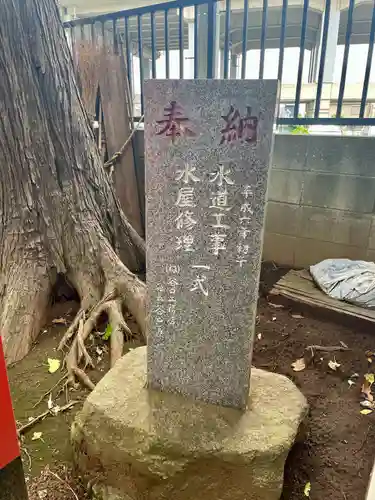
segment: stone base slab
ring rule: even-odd
[[[307,403],[303,395],[287,377],[253,368],[251,374],[251,391],[248,408],[245,412],[207,404],[172,394],[148,390],[146,386],[146,347],[140,347],[125,355],[101,381],[87,399],[82,410],[77,416],[72,428],[72,440],[76,462],[80,471],[91,484],[95,484],[96,499],[100,491],[114,491],[116,500],[196,500],[201,497],[207,500],[279,500],[282,491],[285,460],[307,411]],[[110,500],[110,496],[102,494],[103,500]]]

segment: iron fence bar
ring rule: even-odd
[[[137,18],[138,38],[138,51],[139,61],[140,75],[141,97],[141,113],[143,116],[144,112],[144,104],[143,87],[144,81],[143,60],[143,55],[142,34],[142,16],[138,14]]]
[[[244,0],[244,14],[243,25],[242,52],[241,79],[245,79],[246,73],[246,55],[247,51],[248,29],[248,18],[249,4],[249,0]]]
[[[178,23],[179,29],[179,78],[182,79],[184,78],[184,50],[183,29],[183,9],[182,6],[179,10],[179,25]]]
[[[125,37],[126,47],[126,56],[127,70],[129,85],[132,91],[132,62],[130,50],[129,31],[128,22],[128,18],[126,15],[124,18],[125,34],[124,32]]]
[[[225,27],[225,37],[223,54],[224,64],[223,73],[224,79],[228,79],[229,59],[229,44],[230,26],[231,4],[231,0],[226,0],[226,4]]]
[[[103,20],[101,24],[102,39],[103,47],[105,47],[105,25]]]
[[[319,118],[321,96],[322,92],[326,54],[328,36],[331,5],[331,0],[326,0],[323,30],[320,60],[318,79],[316,99],[315,106],[314,117]]]
[[[208,35],[207,44],[207,78],[215,78],[215,69],[216,49],[215,45],[216,39],[216,18],[217,4],[216,0],[209,0],[207,5],[208,11]]]
[[[343,61],[341,77],[339,91],[337,107],[336,114],[337,117],[341,117],[342,105],[345,87],[347,70],[348,59],[350,47],[350,42],[352,27],[353,19],[353,15],[355,0],[350,0],[349,4],[347,28],[345,40],[345,45]]]
[[[372,63],[374,45],[375,35],[375,0],[374,3],[372,17],[371,27],[369,39],[369,43],[367,59],[366,66],[364,81],[362,94],[359,118],[364,118],[365,109],[366,105],[368,89]]]
[[[91,25],[91,41],[94,46],[95,40],[95,22],[92,22]]]
[[[114,19],[113,22],[113,46],[114,54],[118,54],[119,53],[118,49],[118,45],[117,28],[117,19]]]
[[[266,36],[267,26],[268,4],[268,0],[263,0],[262,26],[261,36],[260,49],[260,58],[259,75],[259,79],[263,79],[264,72],[265,52]]]
[[[303,69],[304,59],[305,45],[306,35],[307,19],[309,3],[309,0],[304,0],[302,23],[301,33],[300,48],[298,71],[295,102],[294,113],[294,118],[298,118],[299,110],[301,91],[302,85]]]
[[[156,36],[155,17],[155,13],[151,11],[151,38],[152,68],[152,78],[156,78]]]
[[[72,48],[73,56],[73,60],[75,64],[75,38],[74,27],[70,27],[70,40]]]
[[[164,36],[165,52],[166,72],[166,78],[169,79],[170,72],[169,49],[169,43],[168,22],[168,9],[165,9],[164,14]]]
[[[198,75],[198,18],[199,12],[198,5],[194,5],[194,79],[197,79]]]
[[[279,54],[278,77],[278,79],[281,84],[282,79],[282,75],[284,58],[285,38],[286,34],[286,26],[287,14],[288,0],[283,0],[282,15],[281,24],[280,45]]]

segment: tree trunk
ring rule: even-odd
[[[77,291],[81,300],[81,309],[63,341],[76,335],[67,362],[71,374],[77,372],[77,362],[83,357],[89,362],[83,340],[104,310],[115,324],[112,348],[118,358],[122,332],[128,332],[123,316],[124,306],[134,316],[143,334],[145,330],[145,285],[133,273],[141,271],[144,265],[144,242],[127,221],[106,177],[76,85],[70,51],[54,0],[0,0],[0,219],[0,327],[8,363],[18,360],[27,354],[43,323],[51,291],[58,274],[64,274]]]

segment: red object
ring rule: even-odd
[[[20,455],[17,433],[8,381],[4,354],[2,346],[1,336],[0,338],[0,444],[0,469],[2,469]]]

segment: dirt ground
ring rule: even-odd
[[[311,483],[310,500],[363,500],[375,456],[375,412],[364,416],[360,412],[361,390],[364,374],[375,372],[375,356],[371,365],[365,351],[375,351],[375,336],[368,324],[357,322],[340,322],[338,317],[323,317],[320,311],[303,309],[296,306],[274,307],[275,300],[267,296],[269,288],[286,270],[264,265],[261,282],[253,361],[255,366],[284,374],[293,380],[308,399],[310,411],[304,427],[303,439],[294,446],[288,458],[285,473],[285,484],[282,500],[300,500],[305,498],[304,489],[307,482]],[[22,440],[22,454],[31,500],[86,500],[79,478],[73,479],[69,439],[69,431],[71,422],[87,394],[87,390],[81,389],[66,393],[61,382],[53,392],[53,403],[62,406],[69,400],[81,401],[75,407],[56,416],[49,416],[26,432]],[[27,423],[29,417],[38,415],[47,409],[47,396],[36,406],[41,397],[63,376],[61,370],[51,375],[48,370],[47,358],[63,358],[55,349],[67,327],[52,321],[63,317],[69,324],[78,306],[73,302],[55,305],[45,329],[28,357],[10,369],[9,373],[16,418],[19,425]],[[108,367],[107,342],[91,338],[90,352],[97,361],[97,368],[89,374],[96,383],[103,376]],[[319,352],[313,357],[306,347],[310,345],[338,346],[342,341],[350,350],[332,353]],[[290,364],[305,355],[306,369],[295,373]],[[336,371],[330,369],[327,362],[334,359],[340,364]],[[348,379],[354,380],[354,385],[349,386]],[[43,434],[35,440],[35,432]]]
[[[363,322],[353,321],[349,326],[347,320],[340,322],[340,318],[327,316],[323,320],[321,311],[304,309],[295,305],[290,308],[276,309],[266,301],[268,288],[287,270],[274,269],[270,266],[263,268],[260,301],[258,309],[259,318],[256,330],[257,335],[261,334],[261,339],[256,338],[253,363],[256,367],[284,374],[294,381],[308,400],[310,411],[305,424],[305,439],[293,447],[286,464],[283,500],[296,500],[306,498],[303,491],[307,482],[311,483],[310,500],[364,500],[375,455],[375,412],[369,415],[360,415],[361,387],[365,374],[375,372],[375,356],[372,365],[365,351],[375,351],[375,335],[373,326]],[[310,345],[338,346],[343,341],[351,350],[334,353],[316,353],[313,359],[305,349]],[[294,372],[290,364],[304,355],[307,363],[306,369],[300,372]],[[335,372],[328,365],[328,361],[335,359],[340,365]],[[351,379],[356,383],[350,387],[347,381],[356,373],[360,376]],[[294,319],[291,314],[304,316]],[[276,301],[268,297],[271,303]]]

